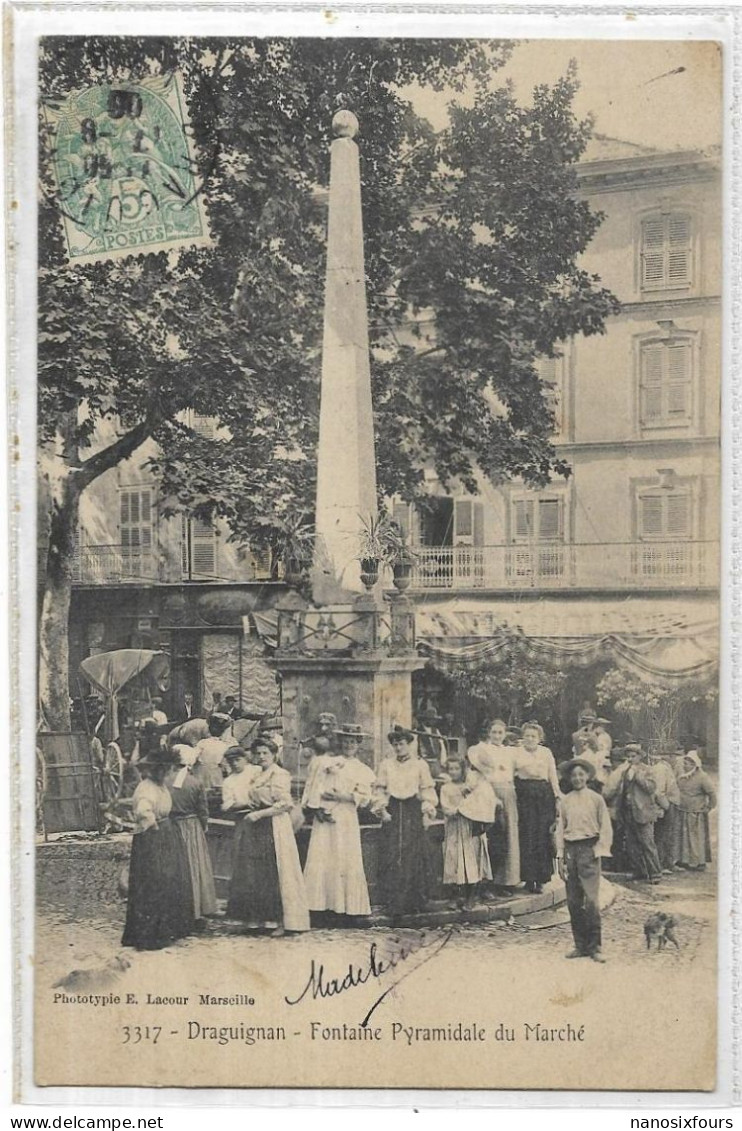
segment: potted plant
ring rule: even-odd
[[[410,587],[412,570],[417,560],[418,556],[409,544],[406,533],[397,525],[397,539],[392,561],[393,583],[399,592],[405,590]]]
[[[272,543],[274,553],[283,566],[285,582],[293,588],[297,587],[303,579],[311,563],[315,539],[315,531],[313,525],[305,521],[304,515],[300,512],[290,512],[275,521]]]
[[[368,589],[377,582],[380,566],[386,566],[392,569],[395,588],[405,589],[410,585],[412,567],[416,559],[416,555],[408,543],[407,536],[397,522],[384,511],[367,517],[361,516],[361,529],[358,560],[361,564],[361,577]]]
[[[365,516],[359,516],[361,524],[359,539],[358,560],[361,566],[361,579],[368,590],[378,581],[380,566],[388,563],[390,550],[389,545],[391,534],[389,518],[383,511]]]

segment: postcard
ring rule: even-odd
[[[12,10],[22,47],[9,96],[15,116],[13,184],[31,240],[16,265],[29,308],[14,311],[20,351],[14,377],[24,466],[36,469],[36,488],[20,507],[18,638],[32,641],[36,660],[21,666],[20,782],[35,879],[20,910],[34,930],[18,976],[32,986],[31,1055],[23,1086],[45,1089],[373,1089],[712,1094],[717,1087],[719,804],[730,788],[719,725],[724,123],[724,46],[715,37],[599,34],[496,37],[365,21],[300,11],[277,30],[183,10],[33,10]]]

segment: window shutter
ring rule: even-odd
[[[192,429],[196,434],[205,439],[211,440],[215,438],[216,428],[216,423],[214,418],[193,412],[192,417]]]
[[[210,522],[195,518],[191,522],[191,564],[192,578],[214,578],[216,571],[216,534],[214,526]]]
[[[672,420],[689,420],[691,413],[691,346],[689,342],[670,344],[667,348],[668,390],[667,405],[668,417]]]
[[[690,495],[686,491],[667,495],[667,514],[666,531],[667,535],[678,538],[689,537],[691,533],[690,512]]]
[[[660,495],[645,495],[640,498],[640,537],[660,537],[663,533],[663,501]]]
[[[152,511],[152,492],[150,487],[144,488],[127,488],[120,491],[119,505],[121,554],[123,567],[126,573],[136,576],[146,576],[151,566],[148,553],[142,553],[151,549],[153,542]]]
[[[513,535],[514,539],[527,539],[531,537],[533,530],[533,500],[520,499],[513,502]]]
[[[667,219],[668,223],[668,282],[672,284],[689,283],[691,279],[691,221],[688,215],[671,214]]]
[[[454,509],[454,528],[455,542],[461,539],[471,540],[473,533],[473,507],[472,500],[468,499],[456,499]]]
[[[481,547],[484,543],[484,504],[480,501],[476,501],[472,503],[473,509],[473,544]]]
[[[670,213],[647,218],[641,224],[641,274],[643,287],[652,288],[688,285],[691,281],[692,271],[692,219],[688,214]]]
[[[642,250],[641,254],[642,270],[642,285],[647,286],[657,286],[662,283],[664,272],[664,222],[661,216],[647,218],[642,224]]]
[[[189,524],[185,516],[181,516],[181,570],[183,579],[188,578],[189,574]]]
[[[660,344],[651,344],[643,347],[641,353],[641,383],[642,387],[641,414],[641,421],[645,424],[654,423],[662,418],[662,391],[664,347]]]
[[[556,358],[543,357],[539,359],[538,366],[540,379],[546,384],[555,384],[557,380],[557,362]]]
[[[540,541],[551,541],[560,539],[562,535],[562,507],[560,499],[541,499],[539,503],[539,528],[538,535]]]

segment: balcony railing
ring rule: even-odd
[[[418,557],[412,573],[411,587],[424,590],[486,589],[521,590],[525,589],[560,590],[572,588],[618,589],[715,587],[719,585],[719,548],[717,543],[693,541],[675,542],[651,542],[575,544],[561,543],[520,544],[478,546],[423,546],[414,548]]]
[[[168,562],[160,551],[153,547],[126,547],[119,545],[82,545],[76,548],[73,566],[73,581],[80,584],[95,585],[135,584],[144,582],[203,581],[225,581],[231,578],[202,574],[189,576],[180,560]],[[239,566],[244,575],[240,580],[270,580],[272,576],[270,554],[262,551],[256,551]]]
[[[75,555],[73,577],[74,581],[91,584],[110,584],[159,580],[158,556],[152,547],[142,548],[125,547],[118,545],[91,545],[77,547]]]

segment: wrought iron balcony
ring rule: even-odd
[[[73,582],[78,584],[97,585],[139,584],[153,582],[202,581],[226,581],[231,579],[207,573],[188,573],[182,558],[177,552],[168,559],[163,551],[155,547],[132,547],[113,544],[82,545],[76,548],[73,566]],[[273,576],[269,552],[259,551],[251,553],[251,559],[240,564],[241,580],[270,580]]]
[[[104,584],[137,583],[160,580],[158,557],[153,547],[126,547],[119,545],[87,545],[77,547],[74,562],[73,581],[86,584]]]
[[[411,587],[420,590],[491,589],[496,590],[561,590],[573,588],[616,589],[716,588],[719,584],[719,545],[710,541],[647,541],[626,543],[539,543],[478,546],[415,546],[417,558],[412,575]]]

